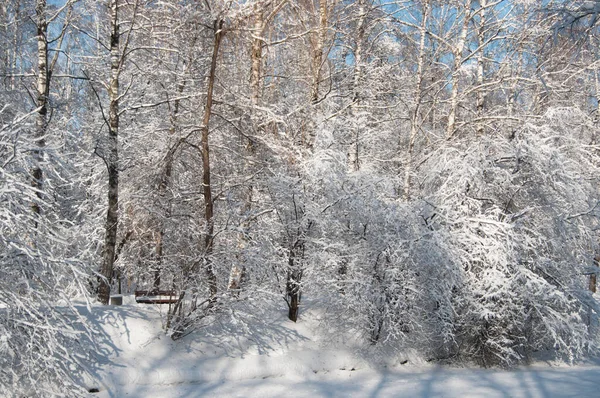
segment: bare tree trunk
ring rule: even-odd
[[[589,285],[589,289],[593,295],[597,290],[597,275],[596,273],[591,273],[593,274],[590,274]],[[600,256],[596,256],[594,259],[593,263],[595,267],[600,267]]]
[[[156,260],[154,266],[153,289],[156,290],[160,290],[161,278],[161,273],[163,254],[163,248],[164,232],[162,228],[161,228],[156,239],[155,254]]]
[[[420,32],[419,52],[417,64],[417,79],[414,94],[414,99],[415,103],[411,116],[411,130],[409,139],[408,156],[405,168],[404,200],[408,201],[410,198],[412,165],[413,158],[414,144],[420,127],[419,120],[419,115],[422,98],[422,85],[424,77],[424,68],[425,50],[427,26],[430,10],[430,0],[425,0],[423,4],[423,19],[419,30]]]
[[[321,80],[321,72],[323,61],[324,50],[327,33],[328,23],[328,7],[327,0],[319,0],[319,23],[315,47],[313,52],[311,92],[310,97],[312,103],[316,103],[319,99],[319,88]]]
[[[51,61],[48,55],[48,23],[46,19],[46,0],[37,0],[36,5],[36,10],[37,20],[36,25],[37,29],[38,61],[38,71],[36,88],[37,93],[36,104],[38,108],[36,117],[35,138],[35,142],[36,148],[33,153],[34,166],[32,172],[32,187],[36,189],[36,194],[39,201],[42,200],[43,192],[44,178],[42,166],[45,157],[44,153],[44,149],[46,145],[46,137],[48,126],[48,115],[50,84],[52,72],[57,62],[58,56],[58,50]],[[71,9],[69,6],[68,11],[62,31],[57,39],[57,48],[60,49],[63,41],[65,29],[70,17]],[[33,211],[36,215],[40,214],[41,210],[39,202],[33,202],[31,206]]]
[[[479,10],[480,20],[477,33],[479,52],[477,58],[477,84],[478,88],[476,96],[476,109],[477,117],[481,120],[484,112],[485,90],[483,89],[484,79],[484,64],[485,54],[484,49],[486,25],[486,16],[487,0],[480,0],[480,12]],[[485,133],[485,127],[483,121],[479,121],[477,124],[477,135],[480,136]]]
[[[296,242],[293,243],[290,249],[288,260],[288,269],[286,289],[288,308],[288,317],[292,322],[297,322],[301,297],[301,282],[303,274],[303,265],[305,244],[303,238],[299,236]]]
[[[43,179],[43,175],[42,164],[44,160],[44,154],[45,140],[47,129],[47,122],[49,87],[48,66],[48,49],[46,11],[46,0],[37,0],[36,5],[38,58],[37,95],[36,104],[38,108],[36,119],[35,137],[35,142],[36,148],[33,152],[33,156],[34,166],[32,170],[32,187],[36,189],[36,194],[39,200],[33,202],[31,206],[33,211],[36,215],[40,214],[41,210],[39,201],[42,201]]]
[[[296,240],[290,244],[288,256],[288,266],[286,282],[286,301],[288,305],[288,317],[292,322],[297,322],[302,292],[301,283],[304,269],[305,251],[305,235],[310,229],[312,223],[310,220],[305,230],[302,224],[302,219],[305,215],[303,210],[298,208],[295,198],[293,196],[294,213],[297,215],[295,220],[299,225],[296,232]],[[312,58],[311,62],[312,76],[309,99],[314,106],[319,102],[319,91],[321,80],[321,69],[323,62],[325,44],[328,28],[328,4],[327,0],[319,0],[318,28],[312,49]],[[316,128],[314,122],[315,118],[314,116],[309,119],[307,129],[308,133],[311,137],[307,139],[303,135],[302,143],[308,148],[312,147],[314,140]],[[362,45],[362,36],[360,41]]]
[[[203,176],[202,180],[204,201],[205,205],[205,216],[206,228],[204,242],[204,262],[205,272],[208,279],[210,298],[211,302],[216,301],[217,287],[217,280],[213,268],[211,256],[213,251],[214,225],[214,206],[212,195],[211,176],[209,146],[209,126],[211,115],[213,100],[213,95],[216,72],[217,60],[221,41],[223,34],[223,19],[216,19],[214,22],[214,30],[215,34],[212,58],[208,82],[206,103],[201,132],[201,152],[203,168]]]
[[[19,30],[18,28],[18,24],[20,17],[21,0],[17,0],[14,4],[15,11],[13,31],[13,39],[10,63],[10,73],[11,71],[10,86],[11,90],[15,90],[16,86],[16,79],[14,75],[17,71],[17,66],[18,42],[18,34]]]
[[[447,125],[446,138],[449,139],[454,135],[456,128],[456,117],[459,101],[459,86],[460,70],[463,60],[463,53],[465,46],[468,31],[469,23],[471,19],[471,10],[472,0],[465,0],[463,22],[459,35],[458,42],[453,50],[454,56],[454,65],[452,73],[452,86],[450,100],[450,108]]]
[[[291,321],[296,322],[298,318],[299,309],[302,293],[302,288],[301,286],[304,268],[306,237],[314,223],[310,219],[306,224],[302,221],[306,215],[305,211],[302,205],[298,205],[295,195],[291,195],[294,209],[296,228],[294,239],[290,243],[288,257],[288,265],[286,283],[286,295],[285,299],[288,305],[289,312],[288,317]]]
[[[257,9],[255,13],[254,25],[253,30],[254,36],[252,40],[251,53],[251,74],[250,79],[251,101],[251,105],[254,107],[258,106],[261,95],[262,69],[262,55],[263,37],[266,23],[263,11],[262,9]]]
[[[154,281],[153,285],[155,290],[160,290],[162,265],[163,263],[163,251],[165,234],[164,219],[159,219],[159,230],[155,248],[156,262],[154,272]],[[159,200],[163,199],[167,195],[168,189],[171,183],[174,158],[175,153],[179,144],[177,142],[168,152],[165,159],[165,166],[159,183],[158,190]],[[173,123],[175,118],[178,112],[179,100],[175,100],[174,109],[171,118]],[[160,215],[165,218],[170,218],[170,210],[167,210],[165,215]],[[175,126],[172,124],[170,131],[171,137],[175,132]],[[182,87],[180,92],[184,89],[181,85],[178,87]]]
[[[3,65],[4,70],[0,69],[0,73],[4,73],[7,75],[13,73],[9,70],[11,63],[10,59],[11,57],[11,47],[8,42],[9,32],[8,26],[10,22],[7,4],[3,1],[0,5],[0,38],[4,38],[4,43],[5,47],[3,51],[3,61],[0,57],[0,65]],[[10,88],[10,79],[4,79],[4,85],[6,91]]]
[[[354,55],[355,67],[354,65],[353,88],[353,106],[351,109],[351,118],[356,119],[354,112],[354,106],[360,105],[361,99],[360,88],[363,77],[363,43],[366,30],[365,21],[367,12],[365,5],[365,0],[358,0],[358,17],[359,17],[357,29],[356,44]],[[353,171],[357,171],[360,170],[360,128],[355,127],[352,147],[350,151],[350,159]]]
[[[518,90],[519,80],[517,77],[519,73],[520,66],[518,63],[515,65],[511,65],[510,70],[510,75],[512,82],[509,89],[507,101],[507,108],[508,116],[514,116],[516,113],[516,101],[518,94]],[[521,47],[517,52],[518,54],[517,59],[521,59],[523,55],[522,54],[523,49]]]
[[[107,146],[107,152],[105,159],[108,170],[108,205],[105,229],[106,229],[104,244],[103,261],[99,279],[98,298],[101,303],[107,305],[109,301],[117,238],[118,216],[119,180],[118,138],[119,122],[119,77],[121,66],[121,58],[119,42],[120,38],[118,13],[119,9],[118,0],[111,0],[110,7],[110,20],[111,32],[110,36],[111,74],[108,93],[109,97],[109,130]]]
[[[264,5],[258,3],[254,11],[254,17],[253,36],[251,48],[251,73],[250,77],[251,103],[254,108],[259,105],[261,96],[263,75],[262,68],[263,63],[262,58],[262,49],[264,44],[263,35],[264,37],[266,27],[288,1],[286,0],[280,0],[278,3],[268,15],[265,15]]]
[[[594,75],[594,86],[596,105],[593,121],[594,126],[598,126],[600,122],[600,85],[599,70],[596,66],[592,71]],[[594,142],[596,141],[596,137],[594,133]]]

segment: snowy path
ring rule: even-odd
[[[105,332],[98,365],[91,370],[99,381],[89,387],[99,387],[100,392],[88,396],[103,398],[171,398],[218,397],[432,397],[511,397],[520,398],[569,397],[600,397],[600,366],[551,366],[543,364],[512,371],[446,368],[431,366],[397,365],[383,369],[358,357],[347,347],[337,348],[319,341],[309,321],[294,324],[283,319],[274,319],[263,325],[254,325],[255,334],[228,329],[225,339],[222,334],[212,334],[209,329],[176,343],[162,333],[160,308],[127,304],[122,307],[93,308],[94,318]]]
[[[393,372],[379,373],[371,370],[343,371],[330,372],[296,379],[288,376],[274,378],[241,380],[224,380],[194,384],[140,385],[133,384],[118,387],[113,393],[103,392],[102,397],[150,397],[161,398],[190,397],[379,397],[510,397],[519,398],[568,397],[600,397],[600,367],[580,367],[560,368],[540,368],[508,372],[500,371],[430,369],[419,372]]]

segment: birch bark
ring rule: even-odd
[[[359,18],[357,27],[356,46],[354,54],[354,59],[355,63],[354,67],[353,86],[353,105],[351,109],[351,118],[356,120],[355,107],[360,105],[361,101],[360,86],[363,79],[363,43],[366,30],[365,21],[367,12],[366,11],[365,0],[358,0],[358,16]],[[356,171],[360,170],[360,128],[356,127],[354,130],[353,144],[350,153],[350,158],[352,169]]]
[[[49,88],[48,69],[48,46],[47,31],[46,8],[46,0],[37,0],[36,5],[36,12],[37,20],[36,24],[37,32],[37,54],[38,72],[36,85],[37,91],[36,105],[38,109],[36,117],[35,133],[34,137],[35,147],[33,151],[33,159],[34,165],[31,174],[32,178],[31,185],[36,190],[37,200],[32,203],[32,210],[37,217],[41,213],[40,201],[42,200],[43,182],[44,177],[42,167],[44,160],[44,150],[46,142],[48,103]]]
[[[430,5],[430,0],[425,0],[423,4],[423,19],[419,30],[420,35],[418,61],[417,62],[417,75],[414,93],[415,102],[411,114],[411,130],[409,139],[408,156],[405,168],[404,200],[408,201],[410,198],[412,165],[415,140],[420,128],[419,113],[422,100],[422,89],[424,69],[425,50],[427,26],[431,8]]]
[[[321,71],[323,63],[324,50],[328,27],[328,4],[327,0],[319,0],[319,24],[316,37],[315,46],[313,53],[312,68],[313,73],[312,76],[311,92],[310,97],[313,104],[319,100],[319,88],[321,80]]]
[[[482,119],[484,111],[485,94],[485,90],[483,89],[485,68],[484,70],[485,53],[484,48],[486,27],[486,16],[487,0],[480,0],[480,20],[477,33],[477,37],[479,52],[477,58],[477,84],[478,88],[476,96],[476,107],[477,117],[480,121],[476,125],[477,135],[482,136],[485,132],[485,127]]]
[[[122,61],[120,50],[119,11],[118,0],[110,0],[110,67],[111,73],[108,87],[109,105],[109,128],[107,144],[107,152],[105,159],[108,171],[108,205],[105,228],[103,261],[99,279],[98,298],[101,303],[106,305],[109,301],[114,263],[117,238],[119,193],[119,162],[118,143],[119,121],[119,78]]]
[[[446,138],[449,139],[454,135],[456,128],[456,117],[459,101],[459,85],[460,71],[463,60],[463,54],[465,47],[469,24],[471,18],[472,12],[471,8],[472,4],[472,0],[466,0],[464,7],[464,12],[461,29],[459,35],[458,41],[453,50],[454,60],[451,82],[452,84],[450,100],[450,108],[447,125]]]

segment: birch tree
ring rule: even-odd
[[[453,67],[451,73],[451,91],[449,101],[450,104],[446,132],[446,138],[450,138],[454,135],[456,128],[456,120],[459,101],[459,95],[460,73],[463,62],[463,54],[469,31],[469,25],[471,21],[472,13],[472,0],[465,0],[465,1],[461,8],[460,17],[456,20],[461,22],[456,43],[453,45],[452,52],[454,60]]]
[[[45,145],[45,139],[47,127],[48,99],[49,88],[48,75],[48,46],[46,14],[46,0],[38,0],[36,3],[37,27],[38,59],[37,96],[38,116],[37,114],[35,141],[37,148],[33,153],[34,161],[34,167],[32,171],[32,185],[37,191],[38,198],[42,198],[43,172],[41,166],[43,159],[43,148]],[[32,209],[34,213],[40,214],[40,204],[33,202]]]
[[[354,103],[352,109],[356,106],[361,106],[361,91],[364,77],[363,76],[365,66],[364,53],[367,11],[366,0],[358,0],[355,4],[357,7],[357,22],[354,53],[354,68],[352,88],[353,101]],[[353,170],[357,172],[360,168],[360,128],[356,127],[354,133],[352,148],[350,152],[350,157]],[[356,117],[353,113],[351,117]]]
[[[413,160],[413,153],[416,139],[421,127],[421,122],[419,117],[422,99],[422,87],[424,79],[424,65],[426,53],[426,41],[427,25],[431,10],[431,5],[429,0],[423,1],[423,15],[421,24],[419,28],[419,42],[416,81],[414,91],[414,104],[411,113],[411,118],[410,133],[408,147],[408,156],[405,167],[404,196],[405,201],[410,199],[411,181],[412,166]]]
[[[68,9],[68,14],[58,36],[53,41],[58,42],[58,47],[55,51],[53,58],[49,58],[49,51],[48,44],[49,40],[48,33],[48,21],[46,16],[47,12],[45,0],[37,0],[36,5],[37,53],[37,79],[36,83],[37,95],[36,101],[37,113],[35,133],[34,140],[36,148],[32,151],[33,155],[32,184],[37,193],[38,200],[31,203],[32,211],[36,214],[40,215],[41,209],[39,201],[43,200],[43,172],[42,165],[44,161],[44,149],[46,142],[49,106],[49,98],[51,79],[53,70],[56,65],[67,25],[71,9],[71,2],[69,1],[62,7]],[[61,10],[58,11],[51,20],[57,18]]]
[[[105,233],[102,265],[100,271],[98,291],[98,298],[101,303],[108,304],[110,296],[116,250],[119,219],[119,171],[121,166],[119,160],[119,138],[120,102],[122,95],[120,91],[120,78],[129,49],[129,45],[137,16],[139,3],[136,1],[133,5],[132,15],[129,28],[125,37],[125,41],[121,47],[120,17],[121,5],[118,0],[111,0],[109,8],[110,12],[109,18],[110,28],[109,48],[110,56],[110,76],[106,87],[108,95],[108,114],[105,119],[108,129],[108,134],[102,156],[108,171],[108,206],[106,216]]]

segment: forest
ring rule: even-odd
[[[594,295],[600,257],[600,0],[7,0],[0,4],[0,396],[22,388],[78,394],[74,375],[94,349],[95,329],[74,304],[83,299],[87,306],[108,305],[113,295],[131,295],[137,290],[173,292],[177,299],[165,310],[163,332],[177,342],[218,317],[232,317],[242,331],[259,308],[278,308],[294,322],[301,322],[306,299],[324,308],[324,328],[334,334],[353,332],[367,345],[390,357],[409,350],[427,361],[507,368],[528,362],[536,353],[547,352],[569,363],[598,353],[600,346],[600,307]]]

